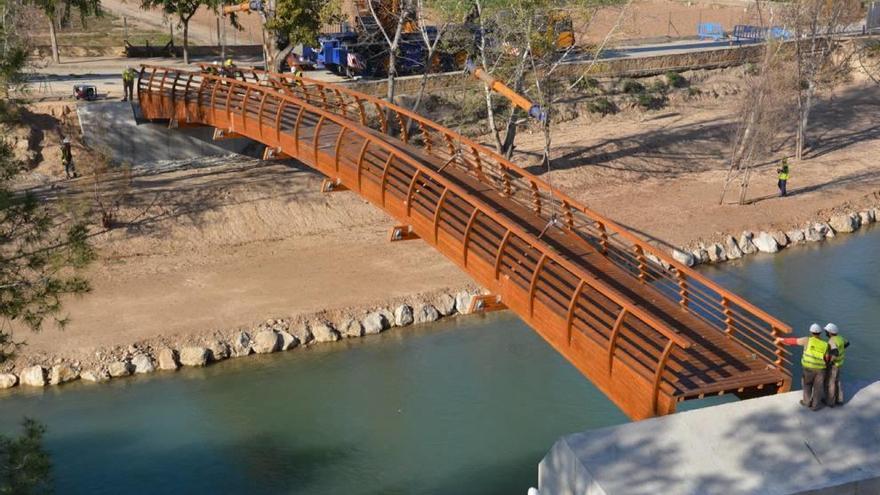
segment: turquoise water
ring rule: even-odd
[[[53,456],[57,493],[283,493],[312,494],[522,494],[536,482],[537,464],[556,438],[567,433],[625,422],[626,418],[585,379],[516,318],[506,313],[447,321],[424,328],[400,329],[377,336],[272,355],[229,361],[207,368],[114,381],[107,385],[76,384],[38,391],[17,388],[0,396],[0,432],[13,433],[22,416],[33,416],[48,425],[47,445]],[[880,319],[880,228],[821,245],[798,248],[776,256],[761,256],[705,272],[803,331],[811,321],[835,321],[853,342],[845,371],[847,378],[874,379],[878,368],[871,360],[880,350],[875,323]]]

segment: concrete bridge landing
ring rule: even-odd
[[[539,495],[880,495],[880,381],[860,388],[855,384],[847,384],[846,389],[856,394],[841,408],[812,411],[799,405],[800,391],[679,413],[675,415],[565,436],[556,442],[539,466]]]

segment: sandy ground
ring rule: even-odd
[[[560,125],[553,135],[553,160],[550,173],[536,169],[550,183],[597,210],[667,246],[692,245],[700,241],[718,240],[726,233],[739,234],[745,229],[790,229],[833,210],[879,204],[880,175],[875,162],[880,143],[880,86],[869,82],[851,84],[819,103],[815,110],[808,138],[816,142],[803,163],[792,162],[788,198],[777,198],[775,165],[794,146],[790,140],[780,140],[780,149],[768,152],[767,163],[754,170],[745,206],[736,205],[739,189],[735,185],[722,206],[719,202],[727,167],[725,160],[732,134],[731,109],[735,96],[705,97],[690,101],[679,101],[662,110],[644,113],[628,112],[600,119],[583,118]],[[739,69],[731,69],[694,84],[705,92],[735,92]],[[533,163],[543,144],[541,136],[525,134],[519,144],[519,161]]]
[[[86,273],[93,286],[92,293],[66,302],[71,324],[63,330],[50,327],[37,334],[18,332],[14,336],[28,340],[22,356],[59,353],[85,361],[97,348],[121,346],[158,337],[194,336],[241,327],[251,327],[266,319],[375,306],[445,289],[456,290],[471,284],[467,276],[422,242],[387,242],[391,219],[350,192],[319,193],[320,176],[293,165],[265,164],[244,158],[226,166],[135,177],[126,206],[120,212],[121,228],[94,235],[102,258]],[[89,195],[94,183],[83,180],[66,183],[72,192],[63,202],[74,205],[81,194]]]

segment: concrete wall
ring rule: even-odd
[[[880,494],[880,382],[845,387],[854,396],[844,407],[813,412],[799,405],[800,391],[715,406],[629,424],[565,436],[557,441],[539,465],[539,489],[541,495],[766,495],[857,495]]]
[[[88,102],[78,104],[77,111],[85,140],[90,146],[108,150],[115,162],[133,165],[146,165],[165,162],[242,153],[258,157],[262,147],[250,140],[241,138],[218,141],[212,141],[213,129],[206,127],[175,129],[169,129],[167,123],[159,123],[137,122],[135,115],[136,105],[126,102]]]
[[[623,58],[597,62],[588,72],[592,77],[647,76],[662,74],[670,70],[712,69],[739,65],[750,62],[758,62],[761,52],[761,45],[743,46],[705,51],[638,58]],[[473,87],[474,82],[461,72],[429,75],[426,88],[427,92],[453,90],[464,86]],[[387,92],[387,82],[383,81],[359,81],[342,83],[355,90],[379,97],[384,97]],[[396,91],[398,95],[411,95],[417,93],[421,83],[422,75],[401,77],[397,79]],[[563,64],[555,72],[560,76],[573,78],[582,75],[590,62]]]

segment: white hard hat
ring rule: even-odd
[[[65,137],[64,137],[62,141],[62,143],[66,143],[64,144],[70,143],[70,142],[69,138]]]
[[[810,326],[809,332],[813,334],[820,334],[822,333],[822,329],[818,324],[814,323]]]
[[[833,323],[829,323],[823,328],[829,333],[835,335],[839,333],[839,330],[837,326]]]

